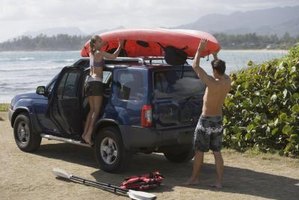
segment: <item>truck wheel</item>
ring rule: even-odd
[[[168,160],[172,162],[178,163],[187,162],[191,160],[194,156],[194,152],[192,148],[188,149],[184,149],[179,151],[170,151],[164,152],[164,155],[167,159]]]
[[[27,113],[22,113],[17,116],[13,126],[14,131],[14,135],[15,141],[19,149],[26,152],[33,152],[37,150],[40,146],[41,140],[41,138],[39,134],[32,131],[32,128],[31,123],[29,117]]]
[[[101,169],[107,172],[118,172],[123,171],[127,164],[128,164],[130,156],[129,152],[125,150],[121,136],[119,132],[116,128],[112,127],[106,127],[108,128],[101,129],[95,138],[95,156],[100,169]]]

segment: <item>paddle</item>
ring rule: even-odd
[[[78,177],[66,172],[67,171],[57,168],[53,168],[53,173],[58,177],[70,180],[74,182],[84,184],[90,186],[96,187],[115,193],[128,196],[132,199],[139,200],[151,200],[156,199],[156,195],[145,192],[124,189],[114,185],[108,183],[104,183],[95,181],[89,180],[79,177]]]

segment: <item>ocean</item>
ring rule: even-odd
[[[56,74],[60,72],[63,67],[70,65],[80,58],[80,51],[25,51],[23,52],[0,52],[0,103],[9,103],[14,95],[27,92],[35,91],[36,87],[42,85],[46,85]],[[227,73],[231,73],[246,67],[248,62],[250,60],[256,63],[261,63],[276,58],[282,57],[288,52],[283,50],[223,50],[219,52],[219,58],[226,61]],[[211,55],[208,62],[207,57],[201,60],[202,67],[210,74],[211,72],[210,61],[213,59]],[[190,63],[193,61],[187,61]]]

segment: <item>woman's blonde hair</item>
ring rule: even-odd
[[[100,38],[98,35],[96,35],[92,36],[92,38],[90,40],[90,52],[93,56],[94,54],[95,53],[97,49],[95,47],[96,40]]]

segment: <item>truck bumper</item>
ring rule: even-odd
[[[164,146],[183,145],[192,145],[193,141],[194,131],[195,127],[179,128],[174,129],[160,130],[140,127],[124,126],[120,126],[120,129],[125,147],[128,149],[135,148],[159,148]]]

